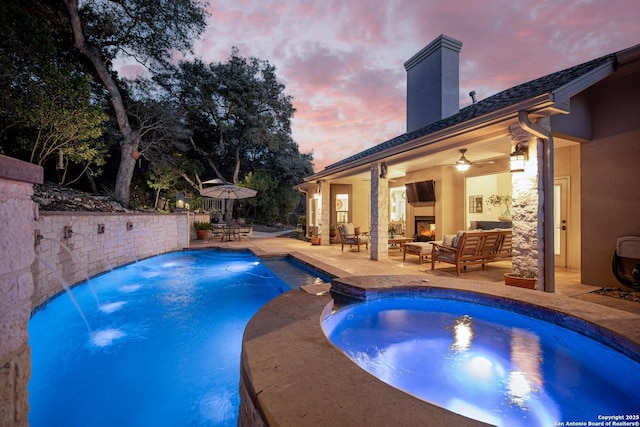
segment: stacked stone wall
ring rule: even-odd
[[[384,260],[388,259],[388,230],[389,216],[388,212],[389,198],[388,179],[379,177],[380,163],[373,163],[370,170],[371,172],[371,229],[370,258],[373,260]]]
[[[542,289],[543,279],[539,273],[543,270],[542,260],[544,248],[543,229],[543,221],[544,215],[543,210],[544,190],[542,186],[541,173],[542,158],[543,152],[542,142],[533,135],[525,131],[517,125],[513,125],[510,130],[512,143],[514,147],[519,144],[528,148],[528,160],[525,165],[524,172],[512,172],[512,204],[511,209],[513,228],[513,253],[512,264],[514,273],[527,277],[534,275],[538,277],[538,288]]]
[[[35,308],[64,290],[61,280],[70,285],[84,281],[89,277],[120,266],[159,254],[183,249],[189,246],[187,230],[189,221],[187,214],[149,214],[141,213],[107,214],[72,212],[42,212],[35,226],[41,238],[31,235],[31,241],[35,248],[36,258],[31,269],[34,280],[34,291],[31,305]],[[65,237],[65,227],[69,227],[71,231]],[[99,233],[99,228],[104,228],[104,232]]]
[[[0,156],[0,425],[6,427],[28,426],[28,395],[27,388],[30,376],[30,353],[27,326],[31,311],[31,298],[33,291],[33,283],[30,268],[34,258],[34,251],[32,241],[34,216],[36,207],[31,198],[34,183],[42,182],[42,167]]]
[[[71,285],[118,266],[159,254],[188,248],[190,240],[190,221],[187,214],[38,212],[37,204],[32,200],[34,184],[42,184],[43,172],[41,167],[0,155],[0,426],[9,427],[28,426],[28,386],[31,370],[27,324],[34,309],[63,290],[61,279]]]

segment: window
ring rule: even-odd
[[[349,194],[336,194],[336,220],[338,224],[347,223],[349,222]]]

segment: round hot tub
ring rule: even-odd
[[[575,377],[590,374],[587,370],[579,371],[558,362],[571,357],[562,350],[553,351],[542,337],[535,338],[526,321],[546,321],[551,339],[566,342],[569,336],[579,335],[581,339],[592,340],[609,352],[590,369],[602,369],[610,355],[626,362],[624,369],[636,369],[640,355],[640,315],[557,295],[483,283],[475,284],[455,279],[439,280],[423,283],[420,276],[363,276],[333,279],[332,298],[309,295],[299,292],[289,292],[269,302],[250,321],[245,332],[241,365],[241,425],[437,425],[444,426],[501,424],[493,409],[481,409],[461,394],[452,396],[457,405],[444,404],[418,397],[416,391],[385,382],[401,370],[413,370],[415,366],[401,366],[402,359],[415,360],[415,356],[401,355],[400,347],[412,348],[420,353],[414,365],[436,365],[441,372],[459,376],[465,393],[491,392],[505,398],[501,402],[529,415],[528,421],[539,419],[543,422],[592,421],[585,412],[578,420],[566,418],[570,416],[555,399],[558,391],[545,388],[548,371],[556,369],[557,379],[568,387],[562,393],[577,396],[585,390],[576,390]],[[369,350],[353,352],[380,369],[372,374],[360,366],[324,334],[323,323],[350,317],[367,304],[404,301],[411,303],[427,300],[441,308],[439,326],[447,333],[437,338],[419,334],[425,324],[418,325],[406,314],[407,307],[396,306],[361,319],[372,328],[361,335],[373,338],[371,331],[376,329],[394,339],[411,334],[390,327],[405,327],[418,333],[409,339],[414,345],[394,341],[395,348],[388,350],[379,344],[364,344]],[[484,318],[469,309],[477,306],[482,309],[490,308],[497,320],[512,315],[506,322],[517,328],[498,337],[485,332]],[[625,389],[625,383],[636,375],[618,372],[610,381]],[[615,415],[600,404],[601,417],[616,415],[625,416],[626,406],[615,406]],[[490,355],[485,344],[489,341],[500,343],[501,352]],[[460,355],[458,361],[434,359],[437,353],[451,356]],[[454,301],[468,304],[458,311],[446,306]],[[349,328],[338,328],[334,325],[332,332],[349,335]],[[538,405],[545,405],[545,410],[532,415]],[[581,348],[582,343],[571,339],[571,346]]]

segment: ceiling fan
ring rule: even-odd
[[[463,172],[469,169],[472,164],[477,164],[475,165],[484,164],[493,164],[494,162],[493,160],[472,162],[468,160],[465,156],[467,149],[460,149],[461,157],[451,166],[455,166],[459,171]]]

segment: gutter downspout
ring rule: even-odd
[[[543,227],[544,249],[544,292],[555,293],[555,256],[553,250],[554,232],[554,228],[553,190],[554,178],[553,169],[554,163],[553,146],[554,144],[551,132],[530,121],[526,111],[520,110],[518,113],[518,121],[521,128],[541,139],[544,147],[543,154],[543,175],[542,179],[544,196],[543,197],[543,210],[544,218]]]

